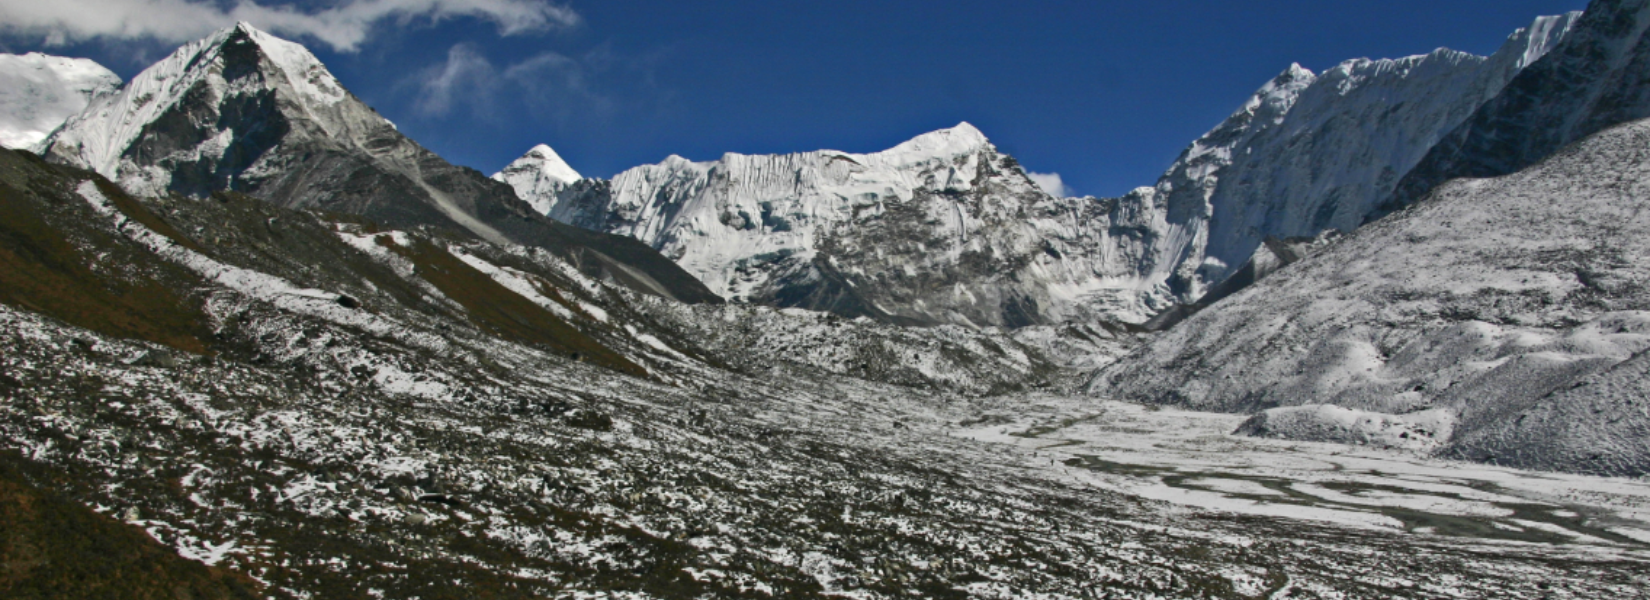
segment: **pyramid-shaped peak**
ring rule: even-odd
[[[556,151],[546,144],[538,144],[505,168],[500,175],[509,175],[525,173],[531,173],[538,177],[564,184],[579,181],[583,177],[568,164]]]
[[[240,119],[252,118],[237,108],[225,108],[224,103],[249,94],[269,94],[283,101],[263,106],[282,113],[284,122],[304,122],[306,129],[319,135],[336,135],[389,124],[363,106],[339,108],[350,96],[341,84],[305,46],[268,34],[243,21],[184,46],[132,78],[118,93],[102,98],[68,123],[43,147],[58,159],[114,178],[126,153],[156,123],[169,115],[228,112]],[[145,193],[160,193],[161,189],[145,189]]]

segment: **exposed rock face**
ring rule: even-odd
[[[33,150],[68,119],[80,113],[94,98],[114,92],[122,84],[119,77],[94,61],[31,53],[24,55],[0,54],[0,144],[8,148]]]
[[[397,132],[396,127],[352,95],[305,48],[241,24],[186,46],[139,75],[116,95],[100,98],[46,142],[48,159],[97,171],[137,194],[156,195],[172,192],[198,197],[223,189],[244,192],[292,208],[315,208],[366,216],[389,227],[437,226],[467,232],[486,240],[544,247],[577,262],[582,269],[648,292],[691,302],[716,300],[715,296],[669,261],[631,240],[583,231],[542,218],[505,186],[470,169],[454,166]]]
[[[1235,274],[1266,238],[1310,238],[1330,229],[1349,231],[1362,224],[1397,183],[1445,134],[1502,90],[1504,84],[1561,40],[1579,14],[1543,18],[1512,35],[1502,49],[1489,58],[1443,49],[1424,55],[1392,60],[1350,60],[1317,76],[1296,64],[1261,89],[1233,116],[1189,147],[1154,187],[1137,190],[1120,200],[1153,217],[1155,240],[1148,248],[1140,272],[1149,279],[1162,279],[1180,302],[1196,302],[1214,285]]]
[[[1451,131],[1403,180],[1383,207],[1392,211],[1414,202],[1447,180],[1463,177],[1493,177],[1512,173],[1539,162],[1571,143],[1615,125],[1650,117],[1650,3],[1643,0],[1594,0],[1563,42],[1511,81],[1500,94]]]
[[[1402,415],[1442,409],[1454,424],[1454,435],[1439,452],[1491,463],[1610,475],[1650,474],[1650,415],[1638,390],[1650,335],[1650,245],[1644,199],[1650,196],[1650,121],[1639,121],[1602,132],[1521,173],[1493,180],[1465,180],[1446,184],[1419,205],[1364,227],[1191,318],[1101,373],[1090,391],[1131,399],[1221,411],[1246,412],[1284,406],[1331,405],[1361,411],[1368,422],[1400,422]]]
[[[1124,205],[1091,198],[1055,198],[1036,186],[1013,158],[1000,153],[976,128],[966,125],[926,134],[887,151],[869,154],[823,151],[777,156],[728,155],[717,161],[697,163],[677,157],[622,173],[609,182],[583,181],[542,200],[552,218],[586,228],[631,236],[665,253],[722,295],[738,301],[828,311],[849,317],[868,316],[895,323],[1015,327],[1111,317],[1139,321],[1163,307],[1142,304],[1136,288],[1154,285],[1137,277],[1136,239],[1150,233]],[[518,193],[533,195],[533,189],[517,184]]]

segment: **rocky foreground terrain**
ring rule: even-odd
[[[586,279],[554,257],[420,232],[380,231],[357,219],[287,211],[244,196],[136,200],[98,177],[7,151],[0,154],[0,197],[7,212],[0,407],[8,478],[90,508],[105,529],[118,519],[187,557],[239,576],[191,567],[155,579],[221,598],[249,589],[273,597],[919,597],[1251,597],[1283,592],[1299,597],[1411,597],[1553,593],[1568,598],[1628,593],[1646,584],[1637,545],[1527,545],[1179,509],[1058,476],[1046,455],[950,434],[1016,402],[1014,395],[975,396],[937,376],[927,390],[844,376],[804,359],[721,365],[715,350],[618,301],[663,302]],[[959,348],[934,354],[966,360],[965,346],[987,348],[998,364],[1040,364],[1033,346],[936,332],[923,346]],[[78,562],[39,563],[0,582],[22,594]],[[71,551],[25,527],[6,534],[35,540],[18,559]],[[511,324],[561,318],[568,330],[551,343]],[[1027,367],[1019,380],[1040,380],[1052,366]],[[298,248],[331,260],[291,261]]]

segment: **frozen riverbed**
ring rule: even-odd
[[[987,443],[1011,445],[1036,454],[1049,476],[1139,497],[1164,501],[1185,510],[1292,519],[1352,527],[1407,532],[1419,536],[1468,538],[1476,542],[1552,544],[1605,553],[1650,554],[1650,481],[1536,472],[1433,459],[1414,453],[1368,447],[1232,436],[1246,416],[1195,412],[1084,398],[1033,397],[1013,411],[989,412],[959,423],[951,435]]]

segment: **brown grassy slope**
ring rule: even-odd
[[[409,247],[399,245],[385,236],[379,236],[379,243],[412,261],[417,267],[418,275],[467,309],[471,320],[478,326],[503,337],[523,342],[548,346],[581,359],[624,373],[640,377],[648,376],[645,369],[593,339],[540,306],[512,291],[435,244],[420,240]]]
[[[0,597],[17,600],[69,598],[136,599],[255,599],[255,583],[245,576],[183,558],[158,543],[143,530],[95,512],[85,506],[38,487],[29,480],[44,476],[46,472],[14,452],[0,453]]]
[[[103,219],[90,210],[73,190],[80,179],[91,176],[48,165],[31,155],[0,149],[0,302],[43,314],[107,335],[151,341],[194,353],[206,353],[211,330],[198,300],[177,291],[198,288],[203,283],[194,274],[170,264],[137,245],[92,226]],[[138,204],[105,182],[100,186],[122,211],[140,222],[158,221]],[[175,239],[183,239],[173,231],[167,231]]]

